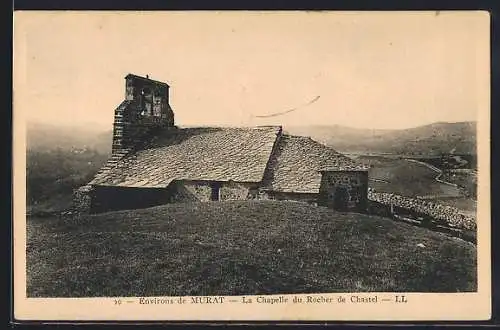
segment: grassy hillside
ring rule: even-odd
[[[436,178],[439,173],[421,163],[412,162],[400,157],[364,155],[353,156],[357,160],[371,167],[369,170],[369,186],[377,191],[382,192],[396,193],[404,196],[415,197],[423,197],[447,205],[455,207],[472,215],[476,213],[476,192],[477,181],[473,170],[448,170],[438,161],[428,163],[434,164],[444,171],[440,179],[458,185],[457,187],[437,181]],[[423,160],[427,163],[427,158]]]
[[[28,150],[27,153],[26,177],[27,181],[27,203],[28,211],[35,214],[58,212],[68,208],[71,204],[73,190],[82,185],[86,184],[106,161],[109,155],[99,153],[94,150],[75,151],[60,149],[55,150],[50,150],[38,151]]]
[[[109,213],[82,218],[76,222],[54,218],[50,219],[29,218],[27,250],[28,272],[28,297],[74,296],[226,295],[375,291],[447,292],[476,291],[476,249],[474,245],[425,229],[373,216],[337,213],[328,209],[295,202],[239,201],[209,203],[175,204],[140,210]]]
[[[476,122],[459,122],[457,123],[437,123],[413,128],[398,130],[378,130],[350,128],[336,125],[328,126],[285,127],[285,130],[292,134],[305,135],[345,152],[374,153],[386,153],[412,155],[418,156],[423,155],[427,156],[452,153],[459,154],[476,154]]]
[[[93,127],[62,127],[43,124],[29,124],[27,132],[27,161],[26,165],[27,185],[27,207],[29,212],[33,214],[43,214],[61,211],[69,207],[72,199],[72,190],[88,182],[109,157],[111,146],[111,135]]]
[[[382,192],[390,192],[412,197],[434,195],[445,197],[460,197],[460,190],[456,187],[438,182],[435,179],[439,173],[421,164],[408,161],[404,159],[392,160],[383,166],[377,166],[370,168],[369,174],[371,179],[380,180],[378,181],[373,181],[369,184],[376,190]]]

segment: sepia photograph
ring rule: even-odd
[[[479,294],[483,303],[489,306],[489,15],[477,12],[47,12],[17,12],[14,16],[14,107],[16,162],[16,201],[15,222],[17,284],[25,301],[47,298],[114,298],[114,305],[215,305],[229,313],[231,304],[259,305],[263,314],[268,306],[294,304],[314,308],[316,304],[341,303],[359,306],[383,305],[389,310],[411,302],[411,294]],[[479,314],[486,315],[489,310],[475,305]],[[458,309],[476,308],[462,304]]]

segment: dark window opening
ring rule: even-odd
[[[220,184],[215,182],[211,184],[211,200],[214,201],[219,201],[220,199]]]

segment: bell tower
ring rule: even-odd
[[[128,74],[125,78],[125,99],[115,111],[113,138],[113,152],[125,149],[133,148],[139,144],[145,142],[160,129],[174,127],[174,114],[169,104],[169,90],[170,86],[166,83],[150,79],[149,76],[143,77],[132,74]]]

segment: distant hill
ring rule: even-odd
[[[308,136],[320,142],[328,145],[342,152],[361,153],[382,153],[429,156],[450,153],[476,155],[476,122],[444,123],[440,122],[413,128],[397,130],[371,129],[363,129],[334,125],[292,126],[284,126],[285,132],[297,135]],[[63,149],[91,149],[101,153],[109,153],[111,149],[112,131],[90,126],[65,127],[46,124],[30,123],[28,127],[27,138],[28,149],[32,150]]]
[[[108,154],[111,150],[112,133],[111,130],[104,130],[100,127],[86,126],[58,126],[49,124],[33,123],[27,124],[27,146],[28,150],[32,150],[43,151],[59,149],[66,150],[92,150],[99,153]]]
[[[407,129],[396,130],[364,129],[353,128],[335,125],[307,126],[292,126],[284,128],[287,133],[307,136],[326,144],[340,151],[358,153],[383,153],[413,155],[435,155],[452,153],[459,154],[476,154],[476,122],[465,122],[449,123],[439,122],[431,124]]]

